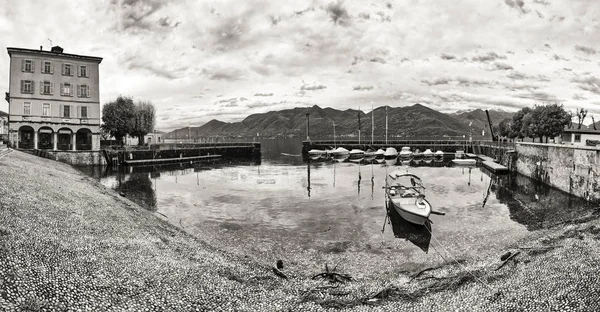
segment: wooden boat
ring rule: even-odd
[[[364,156],[365,152],[359,149],[351,149],[353,150],[349,151],[349,156],[350,160],[355,159],[360,159],[364,158]]]
[[[415,160],[418,159],[422,159],[423,157],[423,153],[418,149],[417,148],[413,154],[413,156]]]
[[[393,147],[388,147],[385,152],[384,154],[384,158],[387,165],[395,165],[397,161],[398,154],[397,150]]]
[[[400,154],[399,152],[399,157],[403,160],[409,160],[413,158],[413,153],[410,149],[410,147],[404,146],[406,147],[402,147]]]
[[[471,166],[476,165],[477,160],[466,158],[464,151],[456,151],[455,155],[455,159],[451,160],[454,164]]]
[[[309,152],[308,150],[309,157],[313,160],[317,160],[321,158],[326,156],[327,152],[327,151],[324,150],[312,149]]]
[[[432,210],[431,205],[425,198],[424,192],[425,188],[422,183],[419,177],[415,175],[398,171],[394,171],[386,176],[386,193],[388,200],[388,207],[395,209],[402,218],[414,224],[423,225],[428,221]]]
[[[339,147],[337,148],[331,152],[332,156],[336,157],[337,156],[342,156],[349,155],[349,151],[343,147]]]
[[[432,229],[430,220],[421,225],[419,225],[409,222],[400,216],[398,212],[394,209],[388,209],[388,214],[392,228],[395,237],[404,239],[412,243],[426,253],[428,253],[432,234]]]
[[[385,154],[385,151],[383,149],[379,148],[375,153],[376,159],[383,159]]]
[[[432,149],[426,149],[422,154],[424,158],[432,158],[434,157],[434,153],[430,150]]]
[[[376,152],[369,148],[364,154],[364,160],[367,161],[371,161],[375,159],[377,155],[376,156]]]
[[[442,162],[444,159],[444,152],[440,150],[437,150],[434,154],[434,161],[437,162]]]

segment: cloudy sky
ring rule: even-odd
[[[151,101],[156,105],[158,129],[167,130],[190,125],[200,125],[210,120],[237,121],[252,113],[313,105],[370,110],[371,105],[405,106],[420,103],[443,112],[479,108],[498,108],[511,111],[538,103],[559,101],[568,109],[583,107],[600,116],[600,2],[592,0],[468,0],[446,1],[428,0],[336,1],[253,1],[231,0],[208,1],[186,0],[177,1],[155,0],[55,0],[51,1],[5,0],[0,10],[0,47],[49,48],[51,43],[63,47],[65,52],[104,57],[100,70],[101,104],[113,100],[120,94]],[[8,53],[0,58],[0,89],[8,90]],[[7,103],[3,101],[0,110],[7,110]]]

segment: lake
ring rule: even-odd
[[[273,263],[279,258],[299,270],[322,268],[324,262],[340,263],[344,270],[360,276],[386,274],[429,266],[456,259],[476,259],[481,257],[498,256],[530,232],[550,227],[591,212],[589,205],[584,201],[519,175],[496,176],[481,167],[454,167],[448,160],[439,163],[387,166],[380,164],[359,164],[348,162],[316,161],[304,162],[300,156],[302,145],[299,139],[262,140],[262,158],[258,160],[224,160],[151,167],[131,167],[121,172],[88,167],[80,169],[97,179],[104,185],[114,189],[176,226],[223,250],[252,257],[264,263]],[[392,214],[392,223],[387,217],[384,194],[385,176],[395,169],[421,176],[426,188],[426,195],[434,210],[446,215],[431,215],[431,229],[415,228]]]

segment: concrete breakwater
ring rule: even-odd
[[[545,144],[520,142],[516,144],[514,156],[504,158],[504,163],[512,170],[534,179],[538,180],[561,190],[590,201],[600,201],[600,149],[596,147],[576,146],[553,144]]]

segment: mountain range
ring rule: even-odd
[[[170,139],[186,138],[231,137],[244,138],[265,137],[306,137],[307,114],[309,114],[310,134],[311,139],[331,139],[335,128],[336,137],[351,138],[358,137],[359,119],[362,139],[367,140],[371,138],[372,117],[375,125],[374,136],[377,140],[385,138],[386,110],[388,118],[388,138],[403,138],[420,139],[450,137],[468,137],[471,132],[474,139],[491,139],[486,113],[480,109],[471,111],[448,114],[442,113],[420,104],[415,104],[411,106],[399,107],[379,107],[368,113],[354,109],[340,110],[328,107],[322,108],[316,105],[309,108],[296,108],[250,115],[240,122],[229,123],[214,119],[199,127],[187,127],[171,131],[163,137]],[[511,117],[513,113],[494,110],[489,110],[490,116],[493,124],[497,124],[504,118]]]

